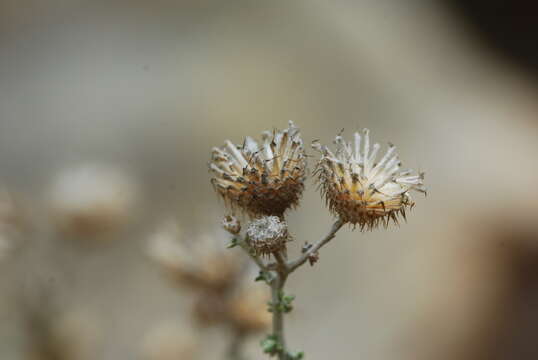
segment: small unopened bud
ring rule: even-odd
[[[312,246],[313,245],[307,242],[305,242],[305,243],[301,249],[301,251],[304,255]]]
[[[286,242],[289,241],[289,236],[286,223],[275,216],[267,216],[253,221],[248,225],[247,232],[247,240],[248,244],[257,255],[267,255],[276,252],[286,250]]]
[[[238,235],[241,230],[241,225],[239,220],[235,217],[231,215],[226,215],[228,216],[225,216],[222,222],[222,224],[223,228],[231,234],[234,235]]]
[[[308,256],[308,260],[311,267],[312,266],[319,261],[319,252],[316,251]]]
[[[314,252],[308,255],[307,259],[308,259],[310,265],[313,266],[319,259],[319,252],[317,251]],[[307,242],[303,245],[303,246],[301,250],[302,253],[305,254],[311,249],[313,245]]]

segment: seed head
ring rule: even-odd
[[[247,242],[253,251],[258,255],[268,255],[275,252],[284,251],[286,248],[286,244],[289,240],[289,236],[286,223],[275,216],[267,216],[253,221],[248,225],[247,232]]]
[[[386,227],[391,219],[397,224],[399,215],[405,219],[405,210],[415,205],[408,191],[413,190],[426,193],[423,183],[424,174],[413,175],[411,170],[400,171],[401,164],[396,153],[394,145],[390,144],[388,149],[384,156],[376,163],[376,157],[381,145],[377,143],[370,147],[369,130],[364,128],[362,137],[358,132],[354,133],[354,142],[346,142],[340,134],[335,138],[336,152],[332,152],[326,147],[316,142],[311,145],[322,154],[315,171],[321,191],[331,212],[346,222],[359,226],[361,230],[370,230],[382,224]]]
[[[213,148],[211,161],[209,166],[214,175],[211,181],[216,191],[231,208],[240,208],[252,217],[267,215],[282,216],[285,211],[298,205],[299,199],[304,188],[306,161],[303,144],[298,128],[290,121],[288,129],[271,132],[267,131],[262,134],[262,143],[260,144],[250,137],[246,137],[242,145],[237,147],[228,140],[222,148]]]

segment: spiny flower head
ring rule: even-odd
[[[251,249],[258,255],[268,255],[275,252],[285,251],[287,242],[289,241],[289,236],[286,223],[275,216],[267,216],[253,221],[249,224],[246,232],[247,236],[246,240]]]
[[[240,208],[252,217],[267,215],[281,216],[290,208],[297,206],[304,187],[306,160],[302,141],[298,128],[290,121],[288,129],[280,131],[267,131],[262,134],[262,143],[260,144],[250,137],[246,137],[242,145],[238,147],[228,140],[222,148],[213,148],[211,161],[209,166],[214,175],[211,181],[215,189],[232,208]]]
[[[414,205],[409,192],[413,190],[426,193],[423,183],[424,174],[413,175],[411,170],[400,171],[401,163],[395,151],[394,145],[390,144],[386,153],[379,161],[375,161],[381,146],[377,143],[370,146],[369,130],[364,128],[362,137],[358,132],[354,133],[354,142],[346,142],[340,134],[335,138],[336,152],[334,153],[327,147],[315,142],[311,146],[322,154],[315,171],[323,195],[331,212],[339,216],[344,221],[359,226],[362,230],[366,229],[370,230],[381,224],[387,226],[391,218],[397,224],[399,215],[405,219],[405,209]]]

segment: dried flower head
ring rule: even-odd
[[[240,233],[241,229],[241,225],[239,220],[234,216],[230,215],[226,215],[223,220],[222,222],[223,228],[231,234],[233,235],[237,235]]]
[[[251,249],[258,255],[268,255],[275,252],[284,251],[286,248],[286,244],[289,240],[289,236],[286,222],[281,220],[276,216],[266,216],[252,221],[248,226],[246,231],[247,235],[246,240]]]
[[[271,132],[267,131],[262,134],[263,143],[260,145],[250,137],[246,137],[242,146],[236,146],[229,141],[221,148],[214,148],[212,152],[212,159],[209,166],[214,175],[211,181],[215,189],[232,208],[238,207],[253,217],[264,215],[274,215],[281,216],[287,209],[297,206],[304,187],[306,160],[302,140],[298,129],[291,121],[288,128],[284,130]]]
[[[270,300],[269,292],[263,287],[258,284],[249,283],[238,289],[228,304],[228,312],[230,319],[234,326],[242,332],[247,333],[265,331],[270,326],[272,318],[270,313],[267,310],[267,305]]]
[[[339,216],[344,221],[359,226],[361,230],[366,229],[370,230],[381,224],[387,226],[391,218],[397,224],[399,215],[405,219],[405,208],[414,206],[409,191],[414,190],[425,193],[423,185],[423,173],[414,176],[410,170],[400,171],[401,164],[396,153],[394,145],[390,144],[387,153],[376,163],[376,157],[381,145],[377,143],[370,147],[369,130],[364,128],[362,137],[358,132],[354,134],[354,143],[346,142],[339,134],[335,139],[336,153],[331,152],[327,147],[316,142],[311,146],[322,153],[321,158],[316,167],[316,172],[322,193],[325,198],[331,212]]]
[[[165,223],[150,239],[148,246],[148,255],[180,284],[212,291],[223,291],[232,286],[237,276],[242,272],[245,265],[244,258],[235,252],[228,251],[218,235],[209,234],[204,236],[199,236],[193,241],[189,241],[182,236],[179,227],[174,221]]]
[[[130,220],[138,193],[138,189],[133,178],[116,167],[88,164],[68,169],[60,173],[54,182],[50,190],[49,197],[53,218],[58,231],[67,236],[74,236],[82,238],[94,238],[113,233],[122,228]]]

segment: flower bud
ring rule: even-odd
[[[240,233],[241,229],[241,225],[238,219],[232,215],[228,215],[226,216],[225,216],[222,222],[222,224],[223,228],[231,234],[233,235],[237,235]]]

